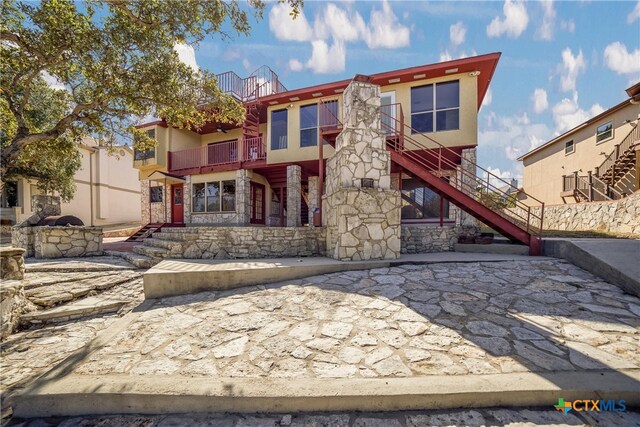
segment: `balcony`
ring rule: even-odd
[[[168,152],[169,166],[169,172],[183,174],[193,174],[202,173],[219,170],[231,170],[241,168],[243,163],[259,162],[266,159],[266,149],[262,137],[241,140],[243,141],[236,140],[218,143],[213,143],[206,146],[177,151]]]

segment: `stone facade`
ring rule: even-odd
[[[0,338],[4,339],[14,331],[18,325],[22,314],[27,311],[29,304],[24,292],[24,285],[22,281],[18,280],[1,280],[0,285]]]
[[[461,163],[458,168],[457,177],[459,183],[462,183],[457,187],[469,196],[474,197],[476,193],[477,181],[477,171],[476,167],[477,161],[477,152],[476,148],[471,148],[467,149],[463,149],[461,153]],[[478,223],[476,219],[471,215],[458,208],[455,211],[456,220],[457,224],[465,226],[477,226]]]
[[[301,178],[301,167],[297,165],[289,165],[287,168],[287,213],[286,221],[287,227],[301,227],[301,197],[302,193]]]
[[[394,259],[399,257],[400,251],[400,196],[399,191],[379,189],[344,189],[333,193],[332,197],[325,198],[325,215],[327,223],[337,225],[327,227],[327,255],[336,259],[345,260]]]
[[[250,223],[250,181],[249,171],[244,169],[236,170],[236,208],[234,212],[204,213],[194,213],[191,211],[192,183],[191,176],[187,176],[183,191],[184,193],[184,220],[186,225],[221,225],[244,226]]]
[[[325,231],[321,228],[298,227],[300,228],[285,227],[186,227],[184,228],[165,228],[162,232],[154,234],[154,240],[162,240],[163,246],[170,251],[166,256],[172,258],[207,259],[265,258],[319,256],[325,254]]]
[[[352,81],[344,92],[344,118],[343,129],[336,139],[336,152],[327,160],[326,173],[326,193],[323,199],[323,224],[326,228],[327,255],[340,260],[397,259],[400,255],[400,221],[401,199],[399,190],[391,189],[390,158],[385,146],[386,134],[381,130],[380,115],[380,99],[379,86],[361,82]]]
[[[319,208],[319,177],[313,176],[308,178],[308,202],[309,222],[309,226],[313,228],[313,215],[315,210]]]
[[[92,256],[103,255],[103,232],[101,227],[69,226],[40,226],[38,227],[13,227],[12,232],[12,242],[14,246],[25,249],[25,256],[29,257],[34,256],[38,258],[59,258]]]
[[[573,204],[545,206],[544,213],[544,229],[551,230],[574,231],[598,231],[640,234],[640,190],[629,197],[615,201],[599,202],[589,202]],[[527,212],[520,208],[509,209],[522,217],[526,218]],[[540,216],[540,207],[531,207],[531,213]]]
[[[458,238],[462,235],[475,235],[478,229],[473,226],[431,226],[419,224],[414,224],[410,225],[402,225],[401,230],[401,252],[404,254],[440,252],[453,251],[453,245],[458,242]]]
[[[24,277],[24,255],[26,251],[24,248],[4,247],[0,247],[0,277],[4,280],[22,280]]]
[[[141,207],[142,223],[162,223],[171,221],[171,201],[170,186],[168,183],[166,186],[162,183],[156,182],[151,182],[148,180],[143,180],[141,183]],[[162,189],[162,201],[150,203],[150,187],[155,187],[159,185]]]

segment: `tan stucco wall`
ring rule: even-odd
[[[586,126],[531,155],[523,159],[524,170],[523,175],[523,187],[525,192],[546,203],[553,204],[562,204],[563,200],[560,196],[562,189],[562,176],[571,174],[582,169],[579,175],[587,175],[587,171],[592,171],[603,162],[605,157],[599,153],[610,154],[619,143],[626,137],[633,127],[632,123],[625,123],[626,120],[635,121],[640,117],[640,105],[627,104],[627,106],[590,125]],[[612,120],[613,130],[613,137],[596,144],[596,128]],[[565,142],[574,140],[574,151],[570,154],[565,154]],[[522,199],[523,202],[533,206],[540,204],[530,199]]]
[[[131,150],[123,148],[116,148],[116,153],[120,158],[109,154],[107,150],[100,148],[90,155],[92,150],[85,148],[80,148],[81,158],[81,167],[74,176],[76,191],[73,200],[61,204],[61,214],[78,216],[86,225],[94,225],[98,226],[141,221],[140,214],[140,182],[138,178],[138,173],[132,166],[133,155]],[[38,193],[35,184],[23,179],[19,184],[20,207],[18,221],[25,219],[31,215],[31,195]]]
[[[142,171],[147,170],[151,171],[166,168],[167,162],[168,141],[171,129],[160,126],[154,125],[143,127],[139,129],[143,131],[155,130],[157,145],[155,151],[155,157],[152,159],[133,161],[133,167]]]

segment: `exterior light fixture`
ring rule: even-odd
[[[480,75],[480,71],[473,71],[469,73],[469,76],[474,77],[476,77]]]

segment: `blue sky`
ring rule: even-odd
[[[640,2],[633,1],[455,2],[346,1],[332,2],[306,0],[302,16],[292,22],[285,4],[268,2],[262,21],[254,21],[250,36],[234,36],[229,40],[210,38],[195,46],[181,46],[182,60],[217,73],[232,70],[243,77],[265,63],[278,73],[283,83],[291,89],[353,77],[357,73],[368,74],[492,52],[503,52],[479,118],[479,163],[505,178],[521,176],[521,167],[515,158],[626,98],[625,89],[640,79]]]

